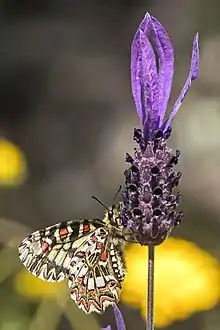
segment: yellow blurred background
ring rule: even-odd
[[[110,307],[102,316],[93,315],[85,316],[69,298],[66,282],[57,284],[48,284],[29,274],[18,261],[17,248],[20,241],[32,231],[69,219],[103,217],[104,209],[90,197],[96,195],[107,205],[111,205],[118,185],[123,184],[123,173],[126,167],[124,156],[126,152],[132,153],[134,145],[132,138],[133,128],[140,125],[131,96],[129,70],[130,46],[133,35],[146,11],[157,17],[166,28],[173,42],[175,51],[175,75],[169,111],[188,74],[193,36],[198,30],[200,37],[201,62],[199,79],[194,83],[173,123],[173,130],[169,145],[182,151],[179,169],[184,173],[180,183],[183,199],[181,206],[185,215],[183,222],[162,245],[156,248],[155,299],[155,327],[170,330],[216,330],[220,328],[220,181],[220,104],[219,100],[220,78],[220,67],[218,63],[220,52],[219,3],[213,0],[177,1],[172,0],[136,1],[56,1],[34,1],[2,0],[0,6],[0,12],[2,24],[0,43],[0,83],[1,87],[0,156],[0,330],[96,330],[109,324],[116,330],[113,312]],[[127,245],[125,250],[128,272],[122,290],[120,309],[125,320],[127,330],[145,329],[146,305],[147,248],[136,245]]]

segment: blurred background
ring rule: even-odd
[[[95,330],[110,324],[116,330],[113,312],[109,307],[101,318],[95,315],[85,316],[68,297],[67,283],[48,284],[30,275],[20,264],[17,253],[17,247],[22,239],[32,231],[68,219],[103,217],[104,209],[90,197],[96,195],[107,205],[111,205],[118,185],[123,184],[124,158],[126,152],[132,153],[134,145],[132,140],[133,128],[140,126],[131,95],[129,65],[131,39],[147,10],[165,26],[173,42],[175,50],[175,75],[169,111],[188,75],[193,37],[198,30],[200,37],[201,62],[199,79],[195,82],[174,121],[170,147],[181,149],[181,160],[180,169],[183,173],[181,184],[183,199],[181,206],[185,214],[184,220],[168,240],[156,249],[156,268],[155,301],[156,327],[171,330],[215,330],[220,328],[220,177],[219,173],[220,163],[220,67],[218,62],[220,51],[219,0],[183,0],[129,0],[106,1],[46,0],[2,0],[0,6],[0,103],[0,266],[0,330],[70,330]],[[123,288],[120,308],[124,317],[127,330],[144,329],[145,309],[146,263],[147,250],[142,246],[127,246],[126,251],[128,273]]]

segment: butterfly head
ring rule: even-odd
[[[108,210],[106,216],[108,219],[109,223],[113,226],[119,227],[122,226],[122,220],[119,215],[120,215],[120,203],[119,205],[115,206],[117,205],[112,205]]]

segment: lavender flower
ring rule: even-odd
[[[167,140],[171,132],[171,122],[178,111],[181,104],[193,80],[197,79],[198,73],[199,60],[198,33],[194,38],[190,71],[185,84],[173,108],[169,117],[164,121],[164,119],[171,90],[174,68],[174,52],[172,44],[164,28],[158,21],[147,12],[134,37],[131,49],[131,79],[132,91],[137,111],[144,129],[134,129],[134,139],[138,145],[133,158],[128,153],[125,160],[131,165],[125,172],[125,188],[123,192],[123,204],[121,215],[124,225],[129,227],[140,244],[145,245],[151,244],[156,245],[161,244],[170,233],[173,228],[180,223],[182,216],[182,212],[175,211],[180,199],[180,192],[175,193],[174,188],[178,186],[181,173],[173,171],[173,166],[177,164],[180,154],[178,150],[173,154],[172,150],[167,146]]]
[[[116,304],[113,305],[115,317],[117,326],[117,330],[126,330],[124,322],[123,317],[119,309]],[[110,325],[106,327],[101,330],[111,330],[111,326]]]

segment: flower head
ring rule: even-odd
[[[169,116],[165,122],[164,119],[171,90],[174,68],[174,52],[172,44],[163,26],[153,17],[147,12],[134,37],[131,48],[131,79],[132,91],[137,111],[144,129],[134,129],[134,139],[138,144],[134,157],[127,154],[126,160],[130,165],[129,169],[125,171],[125,189],[123,193],[123,197],[124,201],[121,216],[126,226],[130,227],[137,240],[144,245],[154,244],[157,245],[163,242],[172,230],[180,221],[182,217],[182,212],[176,212],[180,196],[179,192],[175,193],[174,188],[178,186],[181,173],[173,171],[173,166],[177,164],[180,153],[177,149],[174,155],[172,151],[167,145],[167,140],[171,132],[171,122],[178,110],[193,80],[197,79],[198,73],[199,56],[198,39],[198,34],[195,36],[193,46],[190,71],[185,84]]]
[[[0,137],[0,186],[7,187],[13,187],[22,183],[23,183],[27,176],[27,166],[26,159],[24,154],[20,148],[4,138]]]

